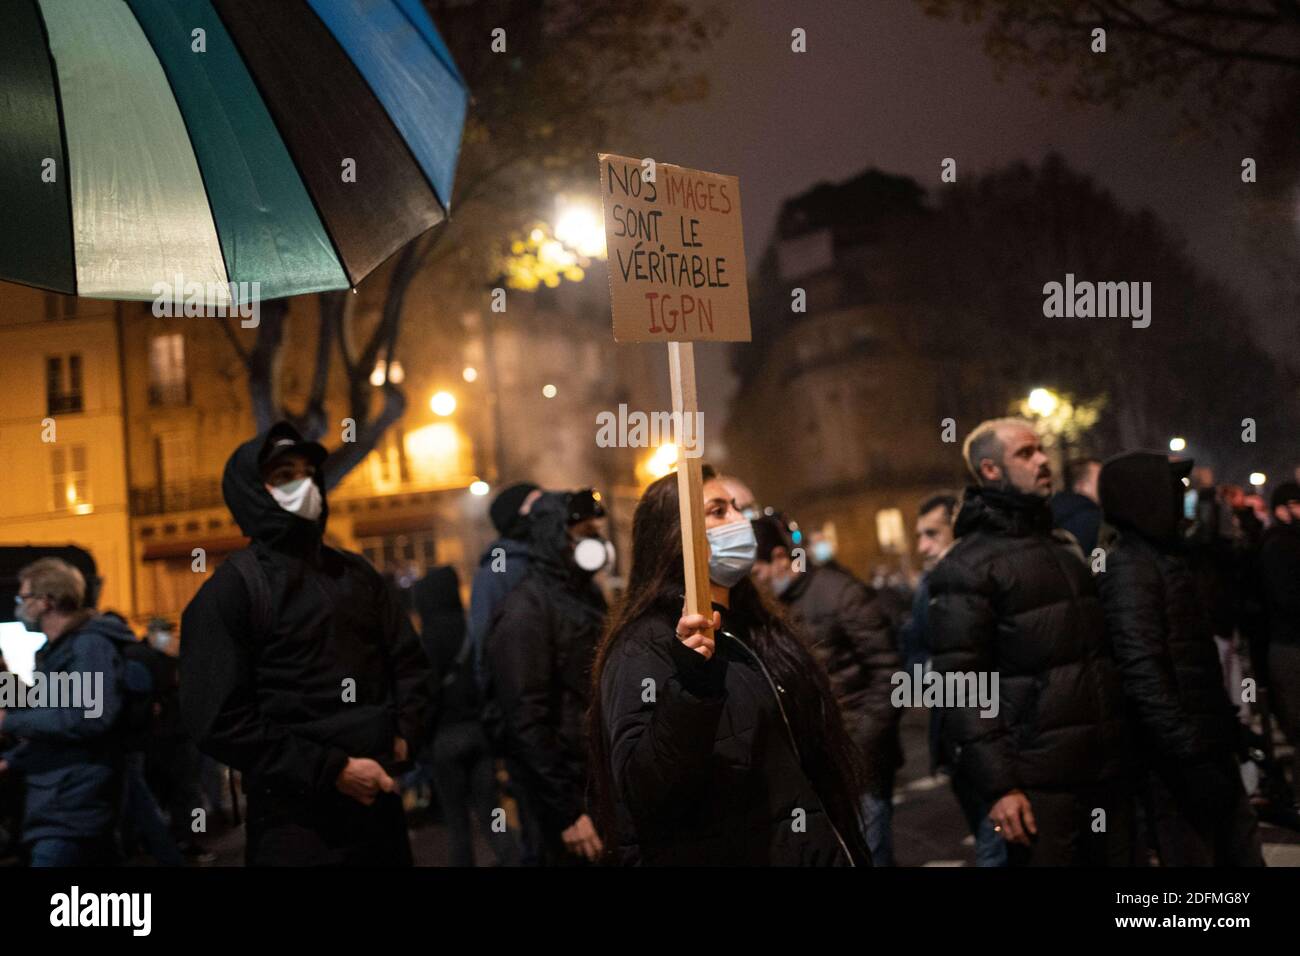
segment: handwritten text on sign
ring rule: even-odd
[[[738,178],[658,163],[653,183],[645,181],[640,160],[609,154],[599,154],[615,340],[620,341],[747,341],[751,340]]]

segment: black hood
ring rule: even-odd
[[[1103,464],[1099,479],[1099,495],[1105,521],[1121,531],[1132,531],[1152,542],[1168,546],[1178,542],[1183,513],[1183,496],[1186,489],[1182,481],[1191,471],[1191,460],[1171,461],[1167,455],[1159,452],[1135,451],[1113,457]]]
[[[286,437],[302,442],[301,434],[288,423],[281,422],[239,446],[227,461],[222,480],[222,489],[224,500],[243,533],[256,542],[292,549],[318,547],[327,521],[328,509],[322,470],[318,468],[313,479],[321,491],[322,509],[317,521],[308,521],[281,508],[262,481],[259,463],[268,445],[280,438]]]
[[[548,492],[543,493],[533,504],[528,514],[528,549],[530,556],[530,568],[553,577],[569,578],[577,568],[572,559],[572,549],[567,532],[567,494],[563,492]]]

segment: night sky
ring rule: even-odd
[[[602,148],[735,175],[741,179],[747,255],[752,271],[771,236],[781,201],[822,181],[840,181],[870,166],[913,177],[932,194],[946,187],[939,180],[941,159],[955,157],[959,179],[1021,160],[1036,164],[1048,151],[1058,150],[1070,166],[1091,175],[1127,208],[1150,207],[1214,277],[1232,283],[1253,303],[1248,281],[1256,274],[1245,239],[1239,162],[1253,151],[1250,142],[1220,132],[1218,141],[1176,141],[1178,104],[1145,92],[1132,98],[1121,113],[1108,107],[1082,107],[1034,93],[1028,73],[1014,70],[1001,82],[982,47],[983,27],[927,18],[912,0],[813,0],[795,4],[765,0],[729,5],[731,22],[705,64],[712,87],[708,99],[641,118],[629,139]],[[708,414],[722,413],[732,384],[725,370],[724,345],[700,345],[701,399]],[[797,26],[807,30],[808,53],[790,51],[790,31]],[[1275,346],[1280,339],[1264,327],[1264,345]],[[1282,316],[1262,318],[1276,327]]]

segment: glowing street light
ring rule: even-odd
[[[678,458],[678,449],[675,443],[665,443],[657,448],[645,466],[648,474],[657,479],[667,475],[674,467]]]
[[[1249,477],[1249,483],[1257,488],[1261,487],[1266,484],[1267,479],[1265,474],[1261,472],[1252,472]]]
[[[1059,397],[1049,389],[1039,387],[1030,391],[1026,404],[1030,411],[1041,417],[1049,417],[1056,411],[1059,405]]]
[[[469,383],[475,382],[478,376],[478,370],[472,366],[468,366],[463,369],[462,376],[463,380]]]
[[[554,237],[583,257],[604,259],[607,253],[603,217],[595,205],[588,202],[571,200],[562,196],[557,199]]]
[[[469,486],[469,490],[472,495],[480,497],[486,496],[490,490],[488,483],[481,480],[476,480]]]
[[[1171,451],[1178,452],[1185,450],[1187,444],[1185,439],[1181,437],[1175,437],[1170,439],[1169,444],[1169,448]]]
[[[430,402],[431,410],[436,414],[442,417],[446,417],[451,415],[455,411],[457,403],[455,398],[450,392],[444,391],[439,391],[432,398]]]

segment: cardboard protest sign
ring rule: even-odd
[[[663,342],[667,344],[674,420],[680,424],[698,415],[693,346],[694,341],[749,341],[751,337],[738,178],[658,163],[650,176],[642,161],[614,154],[599,154],[614,334],[617,342]],[[711,616],[712,603],[703,504],[701,461],[697,453],[680,458],[677,472],[685,586],[685,613]]]
[[[738,178],[666,164],[655,164],[653,181],[647,181],[641,160],[610,154],[599,154],[614,332],[617,342],[749,341],[751,336]]]

